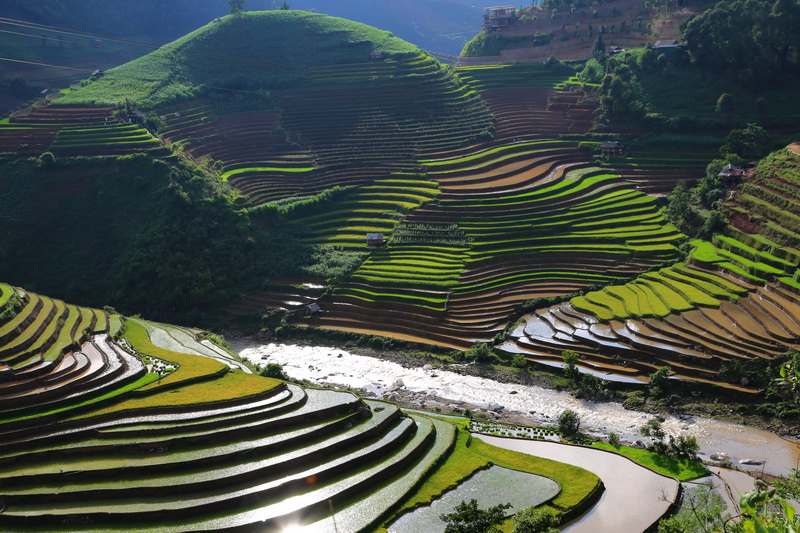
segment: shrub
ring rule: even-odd
[[[577,434],[580,428],[580,417],[575,411],[569,410],[565,410],[559,415],[558,420],[559,430],[565,435],[572,435]]]
[[[38,163],[39,168],[50,168],[55,165],[56,158],[52,152],[47,151],[43,153],[39,156]]]
[[[654,396],[658,397],[664,394],[668,388],[669,384],[669,379],[671,374],[671,370],[669,366],[664,366],[655,371],[650,377],[649,393]]]
[[[514,525],[514,533],[558,533],[559,518],[552,509],[546,507],[540,508],[531,507],[515,514],[513,519]]]
[[[527,369],[528,365],[528,361],[523,355],[518,353],[519,354],[514,354],[512,361],[512,367],[520,369]]]
[[[260,375],[263,377],[267,377],[285,380],[289,379],[285,373],[281,365],[277,363],[270,363],[260,371]]]
[[[468,350],[465,355],[467,359],[473,359],[477,362],[482,363],[489,362],[493,358],[491,349],[488,344],[484,343],[477,343]]]
[[[615,447],[619,447],[620,445],[620,439],[618,435],[614,432],[610,432],[608,439],[608,443],[613,446]]]
[[[469,503],[463,501],[455,507],[454,512],[440,515],[441,520],[446,523],[445,533],[491,533],[499,531],[495,526],[503,521],[505,517],[505,510],[512,506],[509,504],[502,504],[483,510],[479,508],[476,500],[472,499]]]

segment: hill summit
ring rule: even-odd
[[[244,13],[222,17],[149,54],[109,71],[107,76],[89,84],[81,90],[65,96],[60,103],[89,103],[113,105],[125,100],[147,107],[167,100],[191,96],[202,86],[238,90],[282,89],[316,85],[321,81],[308,75],[308,69],[317,66],[365,62],[374,51],[381,57],[413,56],[419,54],[419,49],[387,32],[363,24],[325,15],[301,11],[265,11]],[[341,84],[352,80],[347,77],[336,80]]]

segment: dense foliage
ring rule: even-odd
[[[510,504],[503,504],[495,506],[485,510],[480,509],[476,500],[473,499],[469,502],[462,501],[453,512],[441,515],[441,519],[446,523],[445,533],[494,533],[500,531],[495,526],[501,523],[505,517],[505,510],[511,507]]]
[[[750,83],[741,76],[719,71],[696,61],[692,62],[689,55],[681,49],[670,59],[658,54],[651,48],[645,47],[588,62],[580,76],[587,82],[601,82],[596,98],[599,105],[599,122],[603,124],[626,122],[637,122],[650,130],[671,131],[686,133],[695,130],[727,130],[754,122],[766,127],[793,126],[798,104],[789,85],[785,83],[773,83],[766,77],[757,82]],[[739,42],[735,37],[729,42]]]
[[[683,26],[682,37],[692,61],[703,67],[726,75],[755,89],[764,89],[770,84],[784,84],[800,70],[800,4],[795,0],[728,0],[717,3],[712,9],[688,21]]]
[[[217,179],[197,169],[176,161],[170,164],[142,155],[115,158],[60,158],[41,169],[38,159],[7,158],[0,161],[0,196],[5,207],[0,214],[0,256],[13,255],[14,261],[0,262],[0,277],[12,283],[80,302],[99,306],[110,304],[122,310],[155,314],[166,311],[187,312],[199,306],[224,304],[239,294],[246,284],[297,268],[310,261],[310,251],[286,233],[286,226],[279,232],[255,226],[246,214],[236,212]]]

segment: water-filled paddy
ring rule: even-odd
[[[389,533],[399,533],[413,531],[423,531],[433,533],[445,532],[445,523],[440,519],[440,515],[452,512],[459,503],[476,499],[482,509],[501,504],[511,503],[512,508],[507,511],[509,515],[528,507],[538,505],[556,496],[560,490],[559,484],[548,478],[497,466],[493,466],[488,469],[479,471],[469,479],[428,506],[421,507],[395,521],[389,528]]]

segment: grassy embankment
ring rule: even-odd
[[[544,476],[553,479],[562,487],[560,493],[546,504],[558,512],[567,513],[585,503],[588,498],[594,495],[600,481],[597,476],[581,468],[558,462],[492,446],[478,439],[473,439],[465,429],[459,429],[455,446],[445,462],[430,475],[422,486],[403,503],[397,514],[422,505],[426,505],[443,493],[455,487],[477,471],[492,465],[502,466]],[[504,532],[510,525],[510,519],[504,526]]]

